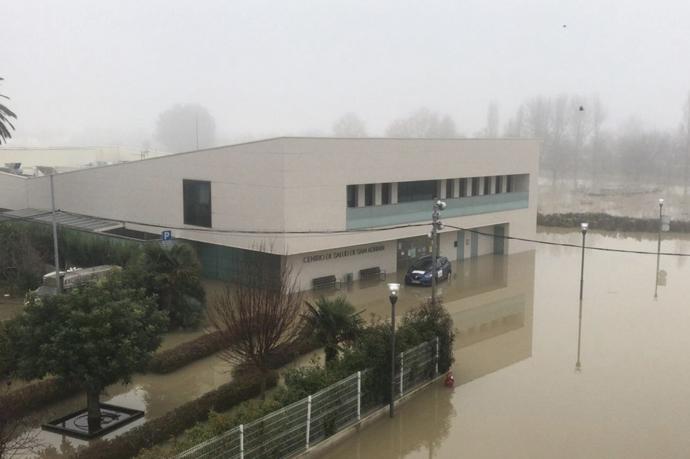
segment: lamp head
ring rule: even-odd
[[[399,291],[400,285],[399,283],[388,283],[388,285],[389,291],[391,296],[397,296]]]
[[[664,199],[663,198],[659,198],[658,203],[659,201],[659,206],[663,206],[664,202]]]
[[[584,222],[583,221],[580,225],[581,229],[582,232],[586,232],[588,229],[588,223]]]
[[[446,202],[443,201],[439,199],[435,201],[437,202],[435,203],[439,210],[444,210],[447,206]]]

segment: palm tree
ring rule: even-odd
[[[306,324],[310,327],[315,337],[324,347],[326,362],[328,364],[336,359],[340,348],[340,343],[353,341],[359,333],[363,322],[353,305],[343,295],[333,299],[328,299],[321,296],[314,304],[306,302],[308,310],[305,316]]]
[[[12,136],[7,126],[13,130],[15,129],[12,123],[8,118],[17,118],[16,114],[4,105],[0,103],[0,145]],[[0,94],[0,98],[3,98],[9,100],[9,97]],[[0,81],[4,81],[4,78],[0,77]]]

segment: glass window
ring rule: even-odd
[[[386,205],[391,203],[391,183],[383,183],[382,186],[382,205]]]
[[[466,197],[467,195],[467,179],[462,177],[459,181],[459,196],[462,197]]]
[[[512,192],[514,188],[514,176],[512,175],[508,175],[507,178],[507,192]]]
[[[496,180],[495,193],[501,193],[502,188],[503,176],[496,176]]]
[[[472,180],[472,186],[471,188],[472,196],[476,196],[479,195],[480,177],[474,177],[470,180]]]
[[[183,198],[184,224],[197,226],[212,227],[211,182],[207,181],[191,180],[183,179]]]
[[[446,198],[453,198],[455,180],[453,179],[447,179],[446,182]]]
[[[350,207],[357,207],[357,185],[347,185],[347,206]]]
[[[491,192],[491,177],[484,177],[484,194],[490,194]]]
[[[435,197],[437,189],[437,180],[430,180],[428,181],[400,182],[398,185],[398,202],[406,202],[426,200],[431,200]]]
[[[365,187],[365,206],[370,206],[374,205],[374,192],[375,194],[374,184],[366,184]]]

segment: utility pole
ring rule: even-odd
[[[54,251],[54,255],[55,271],[57,291],[59,293],[63,293],[63,280],[60,274],[60,269],[59,256],[57,232],[56,211],[55,203],[54,184],[54,172],[50,176],[51,208],[52,206],[52,227]]]
[[[656,274],[655,289],[654,298],[657,298],[659,278],[660,258],[661,235],[663,228],[663,215],[662,211],[664,202],[664,198],[660,198],[658,201],[659,205],[659,213],[658,236],[657,255]]]
[[[440,212],[446,208],[446,202],[436,198],[434,200],[432,216],[432,230],[430,236],[432,240],[432,288],[431,301],[434,306],[436,304],[437,290],[437,281],[438,269],[437,264],[439,240],[439,231],[444,227],[440,220]]]

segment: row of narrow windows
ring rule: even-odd
[[[515,191],[516,176],[512,175],[488,177],[481,177],[460,178],[457,183],[455,179],[435,180],[401,182],[397,183],[397,202],[399,203],[428,200],[445,195],[448,198],[477,196],[483,194],[495,194]],[[358,207],[360,189],[359,185],[347,185],[347,207]],[[393,203],[392,188],[393,183],[381,183],[381,206]],[[364,206],[375,206],[375,184],[364,184]],[[440,189],[445,185],[445,193]],[[456,183],[459,189],[455,190]]]

